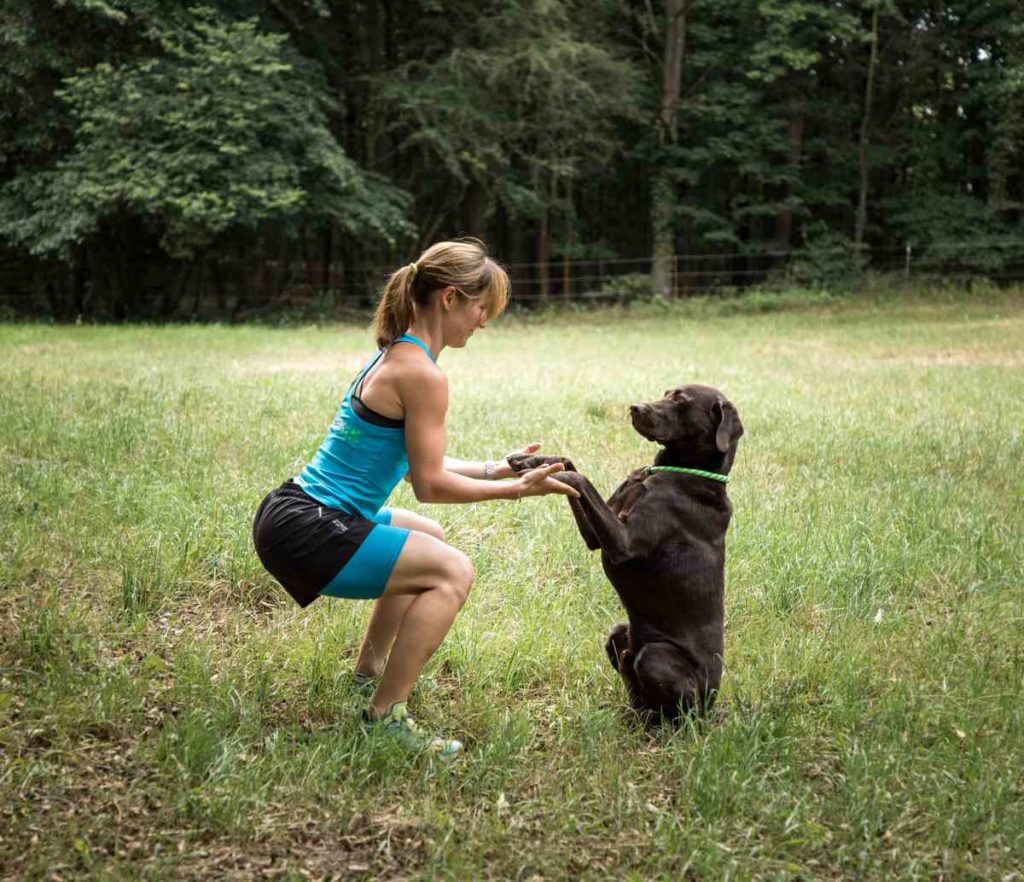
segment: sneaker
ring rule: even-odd
[[[391,705],[387,714],[379,719],[371,719],[365,710],[363,714],[363,725],[367,732],[380,732],[395,738],[407,748],[414,751],[428,751],[445,758],[451,758],[462,751],[462,744],[457,740],[431,736],[421,731],[416,723],[409,715],[406,702],[397,702]]]

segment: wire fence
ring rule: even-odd
[[[553,302],[620,302],[659,295],[669,298],[760,289],[769,291],[795,287],[855,288],[865,271],[903,278],[961,284],[983,279],[999,285],[1024,283],[1024,239],[1005,237],[973,240],[891,244],[854,251],[847,247],[677,254],[655,262],[652,257],[555,258],[548,261],[502,262],[511,279],[513,301],[531,305]],[[227,265],[222,261],[208,271],[204,266],[191,275],[188,289],[178,293],[176,314],[249,316],[282,308],[313,306],[320,308],[364,307],[374,302],[395,265],[358,265],[310,260],[262,260]],[[17,312],[45,312],[56,288],[70,283],[38,273],[28,280],[19,264],[0,261],[0,303]],[[98,302],[86,283],[85,305]]]
[[[927,277],[952,281],[986,279],[1003,284],[1024,280],[1024,240],[1007,238],[962,242],[932,242],[916,248],[911,243],[863,249],[856,253],[845,247],[809,249],[775,249],[746,253],[714,253],[678,254],[661,262],[659,277],[653,257],[558,259],[541,262],[502,262],[511,277],[514,300],[527,302],[631,299],[658,294],[669,297],[755,288],[772,290],[801,285],[838,286],[853,284],[863,271],[903,276],[906,281]],[[307,287],[322,297],[345,300],[380,291],[395,266],[376,266],[354,269],[303,264],[289,267],[294,279],[306,279]]]

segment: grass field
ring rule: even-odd
[[[476,565],[474,594],[412,697],[419,718],[466,741],[467,757],[450,767],[361,736],[358,697],[346,680],[369,606],[323,599],[301,612],[260,568],[249,539],[252,513],[262,496],[311,456],[371,342],[364,328],[0,326],[0,879],[158,878],[547,879],[1021,879],[1024,847],[1024,297],[992,295],[882,307],[865,300],[753,315],[714,307],[505,319],[440,360],[451,381],[450,454],[485,459],[538,439],[547,452],[567,452],[605,493],[655,450],[628,428],[626,406],[686,380],[718,385],[737,405],[746,428],[730,488],[736,516],[728,542],[726,672],[715,720],[701,730],[645,735],[625,715],[623,690],[603,654],[604,633],[623,616],[595,556],[585,550],[563,499],[420,508],[403,484],[394,502],[435,516]]]

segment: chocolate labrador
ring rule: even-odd
[[[723,663],[725,537],[732,511],[723,479],[729,474],[743,430],[736,408],[716,389],[701,385],[686,385],[666,392],[662,400],[630,406],[632,425],[641,436],[660,445],[652,466],[633,471],[605,503],[588,479],[576,471],[571,461],[561,457],[515,456],[508,460],[517,473],[551,462],[564,462],[566,471],[554,476],[577,489],[581,497],[568,499],[579,530],[589,550],[601,549],[603,568],[624,605],[629,621],[614,626],[605,645],[610,660],[625,682],[631,704],[650,724],[662,717],[676,721],[684,714],[705,712],[711,709],[720,682]]]

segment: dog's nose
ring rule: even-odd
[[[630,411],[631,415],[637,415],[641,410],[643,406],[634,404],[635,405],[630,405]]]

